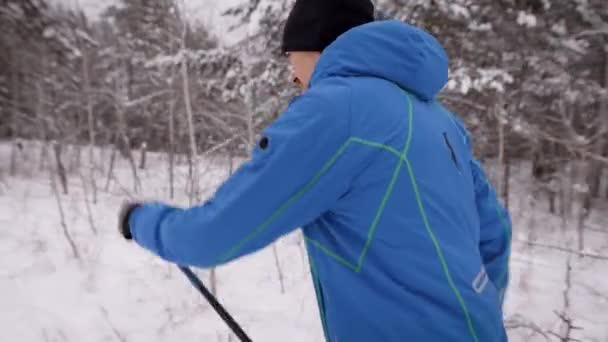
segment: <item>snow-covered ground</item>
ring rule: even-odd
[[[25,151],[31,151],[19,159],[18,177],[8,177],[9,149],[7,144],[0,144],[0,309],[1,341],[147,341],[236,341],[218,317],[175,267],[122,240],[117,233],[117,212],[122,201],[132,196],[150,199],[168,199],[168,183],[165,156],[152,154],[148,156],[148,168],[140,173],[144,191],[133,194],[131,172],[126,161],[119,157],[115,172],[116,178],[105,192],[108,153],[103,154],[103,172],[98,171],[98,203],[91,205],[93,228],[89,220],[81,178],[75,170],[69,177],[69,194],[60,196],[66,224],[82,257],[75,259],[63,232],[57,203],[51,189],[47,171],[39,171],[38,149],[28,142]],[[555,249],[529,246],[523,242],[532,238],[539,244],[575,249],[576,245],[575,223],[547,214],[546,200],[531,195],[528,173],[523,167],[513,178],[511,204],[515,231],[511,264],[512,279],[505,307],[511,341],[561,341],[549,333],[564,334],[563,323],[557,314],[564,310],[568,255],[571,260],[569,303],[568,313],[577,329],[572,331],[571,337],[583,341],[608,342],[608,260],[572,255]],[[297,232],[280,240],[276,245],[285,277],[285,293],[281,293],[273,252],[270,248],[217,269],[219,298],[255,341],[322,341],[323,337],[306,258],[300,246],[301,236]],[[605,207],[590,218],[585,235],[585,253],[608,256],[608,219]],[[224,163],[208,158],[201,166],[201,184],[207,196],[228,173]],[[180,165],[175,203],[188,204],[184,189],[186,168]],[[207,272],[199,271],[203,279],[208,282]]]

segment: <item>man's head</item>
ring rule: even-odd
[[[288,54],[290,62],[294,70],[294,82],[303,90],[307,89],[316,64],[322,51],[334,41],[340,35],[354,27],[374,21],[374,6],[370,0],[297,0],[288,18],[284,29],[283,40],[283,52]]]

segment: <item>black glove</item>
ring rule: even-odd
[[[119,229],[120,233],[124,238],[128,240],[132,240],[133,238],[129,224],[129,217],[133,210],[142,205],[138,203],[127,202],[122,205],[119,215]]]

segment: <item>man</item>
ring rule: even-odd
[[[435,99],[448,79],[448,59],[441,45],[429,33],[396,21],[373,21],[373,5],[368,0],[298,0],[288,19],[283,44],[295,71],[295,79],[304,91],[266,131],[251,158],[205,204],[184,210],[158,203],[125,207],[123,234],[170,262],[211,268],[260,249],[301,226],[306,243],[326,341],[506,341],[501,305],[507,284],[510,241],[510,220],[473,156],[465,126]]]

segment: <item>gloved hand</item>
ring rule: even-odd
[[[130,228],[129,223],[129,216],[137,207],[141,206],[141,203],[125,202],[121,207],[119,215],[119,232],[124,238],[128,240],[132,240],[133,238]]]

